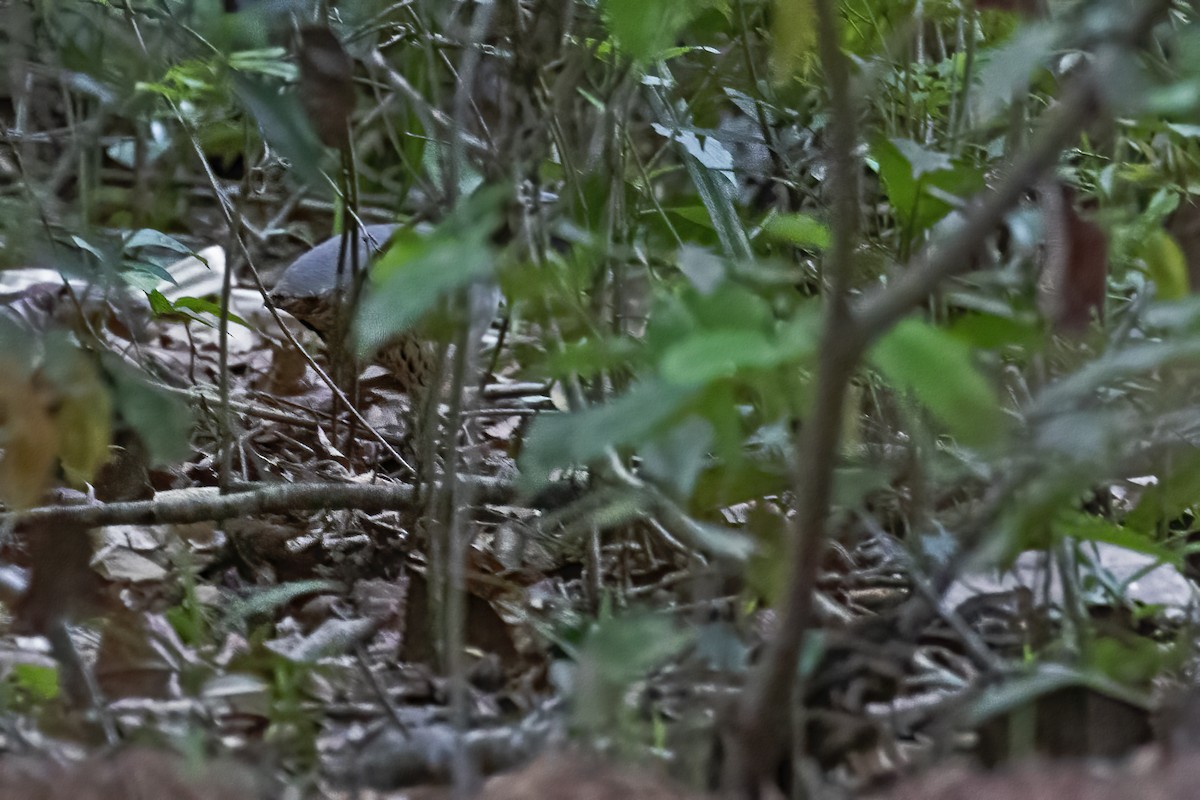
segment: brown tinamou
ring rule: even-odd
[[[338,263],[342,237],[334,236],[298,257],[284,272],[271,293],[271,300],[279,308],[288,312],[325,339],[332,336],[337,319],[337,288],[339,277]],[[432,372],[435,353],[434,346],[416,333],[408,332],[396,336],[376,353],[375,360],[391,372],[405,391],[415,395],[428,386]],[[359,265],[364,269],[380,252],[397,226],[390,224],[367,225],[359,231]],[[348,254],[341,275],[342,283],[348,287],[351,261]],[[343,300],[350,295],[348,291],[342,291]]]

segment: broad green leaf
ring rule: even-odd
[[[159,316],[169,314],[174,310],[171,301],[156,288],[146,293],[149,304],[153,313]]]
[[[1200,295],[1193,294],[1179,300],[1168,302],[1156,302],[1149,305],[1143,313],[1142,322],[1148,329],[1179,333],[1193,331],[1200,327]]]
[[[714,436],[712,426],[707,420],[693,416],[683,421],[664,436],[641,449],[644,471],[659,482],[672,488],[677,496],[686,498],[690,495],[712,445]]]
[[[770,305],[761,295],[744,285],[731,282],[722,285],[715,291],[706,295],[695,293],[686,296],[688,309],[701,329],[732,328],[767,332],[771,328],[773,316]]]
[[[965,708],[964,722],[973,728],[994,717],[1014,710],[1043,696],[1068,687],[1081,686],[1147,710],[1152,706],[1148,693],[1128,688],[1110,679],[1096,670],[1082,670],[1055,663],[1037,664],[1029,673],[1012,677],[987,688]]]
[[[165,282],[177,286],[177,281],[163,265],[155,261],[143,258],[125,258],[122,263],[121,279],[128,284],[141,291],[150,291]]]
[[[97,471],[109,458],[109,446],[112,435],[112,402],[106,387],[93,377],[87,380],[89,385],[77,382],[77,388],[62,398],[55,419],[59,432],[60,448],[59,457],[65,475],[78,489],[94,480]]]
[[[748,259],[752,254],[748,236],[733,204],[734,187],[725,173],[707,167],[681,143],[683,162],[707,212],[726,256],[738,259]],[[655,90],[651,89],[647,94],[651,107],[662,122],[655,128],[667,138],[678,142],[691,120],[677,118],[677,114]],[[673,79],[664,64],[659,82],[672,83]]]
[[[80,250],[89,254],[99,261],[103,262],[106,258],[104,253],[98,248],[78,235],[72,234],[69,238],[72,243]]]
[[[889,141],[910,165],[912,178],[918,179],[926,175],[952,169],[954,165],[952,160],[948,154],[929,150],[909,139],[895,138]]]
[[[95,361],[64,339],[55,335],[47,341],[47,360],[44,368],[58,395],[58,408],[54,416],[54,423],[58,430],[59,458],[66,476],[77,488],[93,481],[96,472],[109,456],[108,448],[112,440],[113,403],[108,384],[104,381]]]
[[[953,200],[958,199],[964,200],[983,187],[983,176],[979,169],[952,161],[947,155],[929,150],[910,140],[900,139],[887,139],[881,137],[872,145],[871,154],[877,165],[880,177],[895,215],[910,237],[932,226],[954,209]]]
[[[1200,358],[1200,338],[1192,337],[1156,342],[1136,343],[1121,349],[1109,352],[1045,388],[1027,410],[1027,417],[1047,416],[1073,409],[1081,402],[1094,400],[1095,393],[1100,387],[1117,380],[1162,368],[1172,363]]]
[[[1157,483],[1146,488],[1137,504],[1126,516],[1124,522],[1130,527],[1148,534],[1155,533],[1162,524],[1177,518],[1187,510],[1200,505],[1200,454],[1182,454],[1167,468],[1159,472]]]
[[[1069,511],[1062,514],[1056,526],[1061,534],[1085,541],[1109,544],[1127,550],[1145,555],[1178,568],[1183,568],[1182,558],[1180,554],[1160,544],[1150,535],[1131,528],[1122,526],[1097,516],[1074,511]]]
[[[912,393],[958,440],[970,445],[984,444],[994,439],[1002,430],[1004,419],[994,388],[974,365],[970,348],[949,333],[914,318],[909,318],[901,322],[875,345],[870,354],[871,361],[898,390]]]
[[[372,270],[370,283],[355,322],[355,341],[360,354],[369,354],[396,334],[409,329],[446,297],[476,280],[491,274],[494,261],[489,239],[497,223],[501,194],[498,190],[480,192],[466,199],[455,212],[430,235],[411,230],[399,230]]]
[[[683,386],[695,386],[734,375],[739,369],[771,367],[787,359],[783,349],[764,334],[753,330],[725,329],[698,333],[677,344],[666,352],[660,364],[661,375],[670,383]]]
[[[123,419],[132,425],[146,445],[153,462],[157,464],[169,464],[182,460],[190,451],[190,439],[193,421],[189,405],[181,396],[169,393],[151,383],[117,357],[105,357],[104,366],[115,386],[115,406]]]
[[[681,272],[701,294],[711,294],[725,278],[726,270],[724,262],[717,256],[707,249],[691,243],[686,243],[680,247],[677,259],[677,263]]]
[[[819,251],[826,249],[830,243],[830,232],[828,227],[811,215],[798,213],[773,216],[767,221],[763,230],[773,238],[804,248]]]
[[[193,250],[169,235],[153,229],[143,228],[132,233],[123,243],[123,248],[127,251],[147,247],[154,247],[161,248],[184,255],[197,255]]]
[[[1061,32],[1058,25],[1031,23],[1022,26],[1014,37],[981,56],[983,63],[970,93],[971,110],[974,117],[979,123],[985,123],[1024,92],[1034,71],[1048,61],[1059,40]]]
[[[746,528],[754,533],[757,546],[747,563],[745,573],[748,588],[769,605],[776,605],[782,597],[787,580],[789,559],[787,519],[780,513],[773,511],[759,503],[751,504]]]
[[[715,136],[708,135],[701,139],[693,130],[682,130],[674,131],[658,123],[653,123],[652,128],[663,137],[678,143],[684,150],[703,166],[721,176],[733,186],[738,185],[734,172],[734,163],[733,156]]]
[[[816,30],[817,20],[812,0],[775,0],[772,18],[772,64],[774,76],[777,81],[786,80],[799,73],[807,72],[814,59],[817,40]]]
[[[296,175],[308,186],[325,188],[320,168],[324,151],[294,92],[280,95],[276,86],[248,73],[238,73],[233,76],[234,93],[257,123],[264,139],[289,160]]]
[[[629,708],[624,699],[632,683],[642,678],[652,669],[658,666],[689,641],[690,636],[666,615],[636,612],[617,618],[606,615],[592,627],[578,652],[571,693],[575,725],[595,735],[614,733],[629,722],[625,717]]]
[[[607,448],[644,442],[692,399],[695,390],[671,385],[662,381],[650,379],[636,385],[623,395],[606,404],[570,413],[541,415],[534,422],[527,437],[521,460],[523,472],[531,481],[543,481],[553,469],[588,463],[602,455]]]
[[[216,317],[220,316],[221,308],[219,303],[200,298],[184,296],[175,301],[172,308],[177,311],[189,311],[195,313],[207,313]],[[235,314],[230,313],[228,317],[231,322],[249,327],[245,320]]]
[[[16,687],[28,693],[35,702],[42,702],[58,698],[60,687],[58,667],[32,663],[17,663],[11,666],[11,679]]]
[[[289,61],[287,51],[281,47],[270,47],[261,49],[240,51],[229,54],[229,65],[232,69],[243,72],[256,73],[290,82],[295,80],[298,75],[298,68]]]
[[[714,229],[726,255],[738,259],[746,259],[752,255],[748,236],[732,202],[732,187],[721,173],[707,168],[692,156],[688,155],[684,159],[688,172],[709,215]]]
[[[1010,313],[1002,315],[986,313],[966,313],[954,321],[948,329],[951,334],[973,348],[982,349],[997,349],[1007,347],[1017,347],[1027,350],[1036,350],[1041,346],[1045,339],[1036,319],[1032,314],[1019,315]]]
[[[310,579],[279,584],[253,592],[228,604],[223,619],[223,625],[243,625],[250,617],[269,613],[303,596],[327,592],[336,592],[342,588],[338,583],[326,580]]]
[[[744,532],[719,525],[693,520],[688,530],[691,536],[689,544],[708,554],[732,561],[745,562],[758,550],[755,541]]]
[[[1186,259],[1176,240],[1164,229],[1158,227],[1142,240],[1140,259],[1149,277],[1156,283],[1156,297],[1167,301],[1180,299],[1188,295],[1190,288]]]
[[[674,44],[679,31],[703,9],[714,4],[690,0],[603,0],[601,7],[604,20],[621,50],[636,60],[646,62],[662,57],[665,50]]]
[[[1124,636],[1119,638],[1111,635],[1098,637],[1091,642],[1086,654],[1089,666],[1103,676],[1124,686],[1149,686],[1151,681],[1162,675],[1164,671],[1179,662],[1180,648],[1164,648],[1162,644],[1148,637]]]

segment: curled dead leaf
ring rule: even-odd
[[[353,63],[334,33],[325,26],[308,26],[301,30],[298,57],[300,73],[300,96],[303,107],[321,142],[327,146],[341,148],[349,143],[349,121],[355,105],[355,95],[353,83]]]
[[[1038,307],[1055,332],[1078,335],[1087,330],[1094,312],[1102,320],[1108,273],[1108,238],[1105,232],[1093,222],[1080,216],[1076,209],[1073,189],[1059,182],[1043,184],[1039,193],[1045,228],[1045,257],[1038,283]]]

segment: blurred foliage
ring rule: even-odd
[[[463,320],[468,288],[496,283],[503,290],[520,377],[553,380],[559,409],[532,422],[519,459],[523,486],[533,492],[572,468],[588,467],[595,484],[614,488],[585,521],[600,533],[644,514],[691,536],[696,551],[745,566],[748,595],[773,603],[786,577],[787,511],[798,472],[795,439],[809,422],[822,350],[828,253],[842,223],[830,214],[827,87],[819,69],[812,0],[583,0],[569,4],[574,29],[540,33],[556,17],[540,4],[518,24],[500,14],[482,43],[465,43],[471,15],[434,3],[347,3],[330,26],[353,57],[379,52],[394,76],[361,61],[355,147],[358,189],[402,223],[365,292],[355,343],[365,352],[414,324],[445,333]],[[1177,222],[1200,192],[1200,25],[1181,3],[1155,32],[1156,48],[1138,55],[1117,35],[1131,10],[1118,0],[1052,3],[1045,19],[949,1],[845,0],[839,6],[860,129],[859,238],[852,243],[851,300],[889,291],[913,256],[959,228],[977,198],[1027,146],[1073,73],[1093,68],[1108,115],[1062,154],[1051,181],[1074,188],[1073,213],[1104,232],[1103,306],[1079,337],[1058,336],[1038,311],[1038,271],[1063,223],[1030,197],[1013,209],[952,281],[874,343],[843,412],[848,433],[832,471],[838,520],[877,516],[906,545],[962,521],[995,488],[1006,502],[972,547],[1004,565],[1023,551],[1082,541],[1116,545],[1178,566],[1200,513],[1200,459],[1195,458],[1200,307],[1193,293],[1200,235]],[[71,129],[73,142],[48,156],[18,142],[1,200],[5,266],[44,260],[65,273],[136,287],[157,313],[214,311],[212,299],[167,300],[156,289],[200,215],[184,174],[217,172],[246,187],[261,179],[277,200],[306,192],[346,212],[331,188],[340,162],[318,142],[297,98],[285,8],[310,15],[315,3],[258,3],[228,15],[215,0],[163,0],[150,4],[16,3],[8,37],[0,48],[5,64],[43,59],[28,96],[6,98],[13,108],[51,94],[64,99],[24,125]],[[35,344],[4,332],[0,493],[9,508],[34,506],[57,479],[82,486],[104,461],[118,420],[135,428],[158,461],[187,458],[190,416],[127,363],[90,357],[76,337]],[[624,724],[607,716],[627,685],[680,643],[667,621],[651,616],[599,622],[578,654],[585,688],[580,723],[600,730]],[[1101,637],[1080,654],[1080,670],[1048,682],[1142,681],[1160,662]],[[275,684],[280,724],[302,726],[302,667],[259,654]],[[238,622],[291,598],[294,585],[240,604]],[[1096,513],[1087,498],[1117,486],[1123,501]],[[23,691],[35,692],[38,675],[18,676]]]

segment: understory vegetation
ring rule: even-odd
[[[12,1],[0,5],[0,177],[0,796],[397,797],[407,790],[492,796],[968,797],[985,789],[916,790],[910,776],[953,762],[1005,770],[1032,757],[1121,760],[1145,747],[1184,752],[1199,745],[1195,647],[1200,438],[1200,19],[1185,0],[355,0]],[[310,275],[286,266],[330,236],[341,237]],[[604,785],[583,753],[623,776]]]

